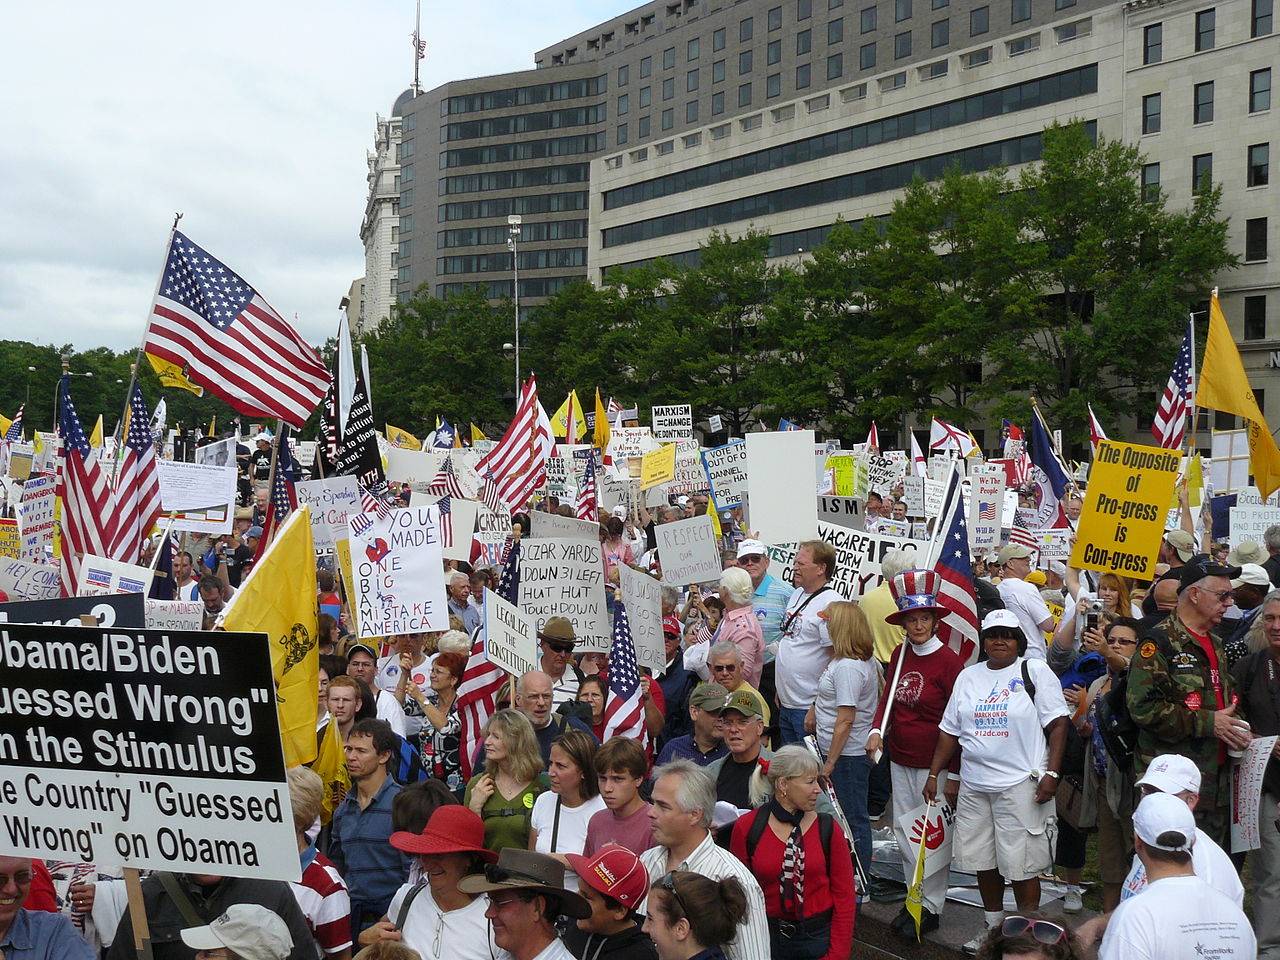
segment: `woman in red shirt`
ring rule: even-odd
[[[773,960],[846,960],[850,956],[856,909],[853,863],[848,841],[835,818],[814,811],[820,791],[818,759],[801,745],[781,747],[769,760],[762,760],[751,781],[751,800],[759,808],[741,816],[732,829],[730,849],[758,879],[765,897]]]

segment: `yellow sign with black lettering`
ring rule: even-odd
[[[675,470],[675,457],[677,449],[677,444],[671,443],[662,446],[656,450],[644,454],[641,463],[641,489],[646,490],[659,484],[667,482],[673,479]]]
[[[1099,442],[1090,472],[1084,505],[1070,562],[1073,567],[1144,579],[1153,579],[1169,501],[1172,496],[1181,460],[1180,451],[1105,440]]]

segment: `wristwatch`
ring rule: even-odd
[[[1043,776],[1051,777],[1056,780],[1060,780],[1060,773],[1056,771],[1049,770],[1044,772]]]

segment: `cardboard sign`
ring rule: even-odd
[[[995,551],[1001,543],[1003,508],[1006,485],[1005,473],[1000,466],[980,465],[974,468],[971,479],[967,518],[971,553],[983,554]]]
[[[565,457],[553,457],[548,458],[546,462],[546,496],[554,496],[563,501],[576,496],[577,490],[577,478],[570,465],[572,459]]]
[[[8,476],[19,482],[25,482],[32,474],[34,457],[34,446],[32,442],[25,442],[17,441],[9,444],[9,456],[7,472]]]
[[[709,428],[712,433],[718,433],[722,431],[723,427],[722,419],[720,415],[711,415],[708,419],[708,424]]]
[[[219,467],[169,460],[159,460],[156,465],[160,484],[162,511],[171,518],[172,529],[217,535],[228,533],[232,531],[236,494],[236,470],[235,466]]]
[[[675,470],[675,458],[677,447],[675,443],[668,443],[656,450],[643,455],[641,466],[641,490],[646,490],[673,479]]]
[[[21,556],[21,537],[17,519],[8,518],[0,520],[0,556],[19,560]]]
[[[541,510],[534,510],[529,513],[531,524],[530,537],[538,538],[557,537],[568,539],[598,542],[600,537],[600,525],[596,522],[561,516]]]
[[[58,566],[0,557],[0,587],[9,597],[11,601],[27,601],[53,599],[59,596],[61,589]]]
[[[379,637],[449,630],[449,618],[443,575],[443,561],[438,508],[433,506],[412,506],[393,511],[385,520],[374,514],[352,514],[348,520],[359,637]]]
[[[143,627],[145,620],[145,608],[143,595],[138,593],[96,597],[74,597],[0,604],[0,623],[17,623],[80,626],[82,616],[91,616],[98,620],[101,627]]]
[[[437,502],[439,513],[439,526],[442,554],[445,559],[470,561],[472,543],[477,517],[483,506],[476,501],[450,497],[447,511]]]
[[[98,868],[129,867],[290,881],[301,879],[284,766],[270,653],[265,635],[218,632],[173,632],[13,625],[5,631],[0,651],[10,691],[29,695],[9,698],[0,712],[0,784],[9,849],[15,855],[95,863]],[[66,703],[66,710],[43,711],[42,702]]]
[[[386,474],[388,480],[407,484],[413,491],[424,492],[436,475],[449,451],[443,450],[433,450],[421,451],[390,447],[386,455]]]
[[[194,462],[199,465],[226,467],[236,467],[236,456],[237,438],[231,437],[208,444],[196,448],[194,452]]]
[[[692,418],[690,405],[676,405],[672,406],[653,406],[651,420],[654,439],[660,442],[674,442],[690,439],[692,435]]]
[[[677,586],[714,581],[718,579],[722,569],[719,549],[711,517],[704,514],[682,520],[655,525],[654,530],[664,584]]]
[[[145,622],[148,630],[171,631],[198,631],[202,628],[204,608],[203,602],[199,600],[163,600],[146,598],[145,603]]]
[[[1278,737],[1272,736],[1255,738],[1245,750],[1244,755],[1231,766],[1231,807],[1230,836],[1232,854],[1261,848],[1259,824],[1263,782],[1267,766]],[[1272,809],[1265,812],[1265,816],[1274,816],[1276,811]]]
[[[322,479],[298,482],[295,487],[299,503],[310,506],[310,519],[314,546],[316,550],[332,550],[338,540],[348,537],[348,519],[350,514],[362,512],[358,482],[354,476],[335,476]]]
[[[514,605],[505,600],[493,590],[486,590],[483,603],[486,659],[518,677],[539,667],[538,642],[533,622]]]
[[[890,494],[893,488],[904,481],[906,474],[906,461],[891,457],[887,454],[880,456],[868,456],[863,458],[866,464],[868,490],[885,496]]]
[[[615,463],[625,463],[628,459],[638,458],[657,448],[657,443],[648,427],[614,427],[611,431],[611,446]]]
[[[910,518],[922,518],[926,516],[925,501],[925,478],[914,475],[906,475],[903,480],[903,498],[906,504],[906,515]]]
[[[51,476],[37,476],[29,479],[23,484],[20,502],[18,508],[18,517],[21,534],[20,558],[33,562],[43,561],[53,543],[53,532],[56,503],[56,479]]]
[[[151,568],[86,554],[80,559],[78,581],[79,596],[95,596],[138,593],[145,595],[149,592],[154,573]]]
[[[708,480],[702,466],[701,449],[694,440],[682,440],[677,445],[672,481],[668,485],[669,492],[673,494],[683,494],[702,493],[709,490]]]
[[[1049,561],[1067,561],[1070,554],[1072,532],[1068,529],[1044,529],[1032,531],[1037,543],[1036,549],[1038,553],[1038,566],[1047,568]]]
[[[765,543],[784,543],[812,539],[817,529],[817,509],[815,497],[807,493],[813,489],[812,468],[814,437],[812,429],[751,433],[746,438],[748,483],[749,525]]]
[[[727,444],[703,451],[701,457],[713,497],[718,507],[722,509],[739,506],[747,486],[746,455],[746,440],[735,440]]]
[[[851,498],[854,494],[856,458],[852,451],[834,453],[828,457],[826,465],[832,474],[832,489],[835,496]]]
[[[923,875],[926,879],[941,870],[949,868],[951,861],[955,822],[955,813],[944,800],[930,808],[927,804],[922,803],[903,817],[901,826],[894,829],[901,849],[917,851],[923,838],[925,850]]]
[[[539,632],[551,616],[565,616],[573,624],[578,651],[608,652],[611,641],[605,595],[601,549],[598,539],[594,542],[561,538],[532,538],[521,543],[519,609],[532,619]]]
[[[819,522],[823,521],[851,529],[858,530],[864,529],[862,506],[859,502],[850,497],[834,496],[820,496],[817,501]]]
[[[1078,569],[1090,569],[1143,579],[1152,579],[1163,532],[1166,508],[1172,496],[1181,458],[1177,451],[1107,440],[1099,442],[1070,564]]]
[[[818,536],[835,547],[837,552],[837,567],[830,585],[845,599],[856,600],[881,583],[880,561],[890,550],[905,548],[915,552],[920,561],[924,556],[924,547],[905,538],[858,531],[818,521]],[[791,582],[798,544],[766,545],[771,562],[769,573],[785,583]]]
[[[620,564],[616,568],[619,574],[619,585],[635,647],[638,666],[650,668],[654,677],[663,675],[666,668],[665,644],[662,625],[661,602],[661,585],[658,580],[633,568]]]
[[[1236,544],[1249,540],[1261,545],[1264,541],[1264,534],[1267,527],[1280,523],[1280,507],[1255,505],[1238,506],[1230,507],[1230,520],[1231,541]]]

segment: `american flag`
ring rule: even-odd
[[[506,671],[488,660],[485,651],[485,631],[480,627],[473,632],[471,651],[462,680],[457,689],[456,705],[460,721],[459,759],[463,778],[468,780],[473,774],[473,764],[482,740],[482,732],[489,718],[497,710],[497,698],[507,679]],[[506,557],[496,590],[499,596],[513,604],[518,603],[520,543],[516,541],[512,545]]]
[[[23,423],[25,404],[19,406],[19,408],[12,421],[3,439],[10,442],[21,441],[22,439]]]
[[[1035,535],[1020,522],[1016,520],[1010,531],[1008,539],[1008,543],[1024,546],[1033,551],[1032,561],[1034,566],[1039,550],[1039,543]]]
[[[613,736],[641,738],[645,730],[643,705],[641,699],[641,685],[633,640],[624,604],[618,603],[615,608],[614,624],[609,659],[607,700],[603,717],[604,726],[602,742]]]
[[[978,520],[985,522],[992,522],[996,521],[998,512],[997,506],[994,502],[984,501],[979,501],[978,508]]]
[[[937,602],[948,611],[938,623],[937,636],[957,652],[966,664],[976,661],[979,624],[968,537],[959,471],[953,466],[947,485],[939,521],[930,545],[926,568],[933,568],[942,579]]]
[[[611,396],[609,399],[607,406],[607,413],[608,419],[612,422],[623,409],[619,403]]]
[[[446,457],[437,473],[428,485],[426,492],[432,495],[465,498],[466,494],[461,487],[453,467],[451,457]]]
[[[497,513],[504,512],[506,508],[498,492],[498,488],[491,472],[486,471],[480,497],[485,506],[492,512]]]
[[[146,350],[181,367],[188,378],[228,402],[234,409],[254,417],[275,417],[300,428],[324,396],[331,377],[316,351],[242,278],[178,231],[174,231],[166,263],[144,341]]]
[[[584,476],[579,486],[576,504],[576,517],[581,520],[598,520],[597,488],[594,461],[594,456],[587,456]]]
[[[438,528],[440,533],[442,547],[452,548],[454,539],[452,508],[452,497],[444,496],[437,502],[438,512]]]
[[[117,525],[115,541],[109,556],[130,563],[138,562],[143,545],[161,511],[160,487],[154,439],[150,426],[150,414],[145,405],[140,386],[135,383],[130,400],[127,428],[124,439],[124,455],[115,484]]]
[[[277,448],[275,468],[272,481],[272,490],[263,524],[263,533],[254,556],[255,563],[262,557],[274,536],[286,519],[297,507],[297,498],[294,484],[299,478],[298,466],[290,447],[289,427],[282,424],[276,439]]]
[[[60,381],[58,431],[62,442],[56,490],[56,496],[62,501],[60,555],[60,573],[63,596],[77,595],[79,555],[110,557],[110,550],[116,539],[117,518],[114,493],[96,457],[91,456],[91,448],[75,410],[69,390],[70,377],[65,373]]]
[[[373,513],[383,520],[387,519],[390,515],[393,507],[386,496],[374,493],[364,486],[359,485],[361,507],[362,513]]]
[[[526,504],[535,491],[545,483],[547,459],[550,455],[553,443],[551,425],[546,413],[538,401],[536,379],[532,375],[523,387],[514,418],[503,436],[492,450],[475,467],[482,476],[491,474],[496,480],[498,497],[507,508],[516,509]]]
[[[1168,382],[1160,399],[1152,424],[1151,431],[1158,445],[1167,449],[1179,449],[1185,436],[1187,418],[1190,411],[1192,396],[1191,354],[1193,347],[1193,329],[1189,319],[1187,329],[1174,363]]]

